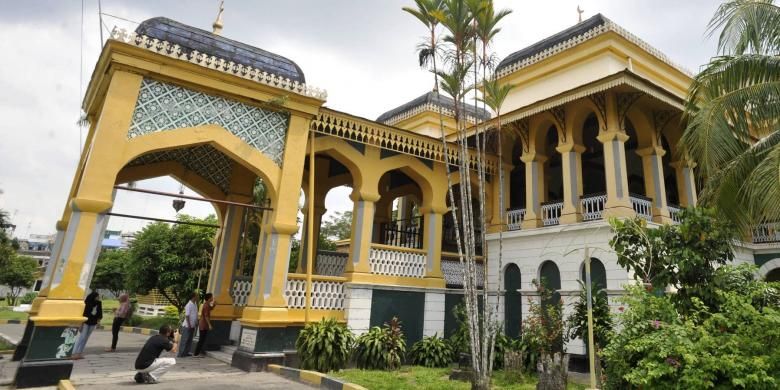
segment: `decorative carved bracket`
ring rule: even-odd
[[[606,109],[606,93],[600,92],[588,96],[592,102],[593,102],[597,109],[601,125],[601,130],[606,130],[605,127],[607,122]]]
[[[625,119],[629,110],[634,103],[645,94],[638,92],[631,92],[629,93],[620,93],[616,94],[617,102],[618,115],[620,127],[621,131],[625,132]]]
[[[514,132],[517,134],[521,141],[522,150],[526,153],[530,151],[530,131],[529,120],[526,118],[513,122],[510,124]]]
[[[552,108],[547,112],[550,112],[554,118],[558,132],[559,136],[559,143],[566,143],[566,139],[565,114],[565,109],[562,105],[557,107]]]
[[[679,112],[672,110],[654,110],[652,113],[653,118],[653,122],[656,140],[658,145],[661,145],[662,139],[662,132],[665,127]]]

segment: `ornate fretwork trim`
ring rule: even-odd
[[[678,113],[677,111],[669,110],[655,110],[652,112],[653,118],[653,122],[657,145],[661,146],[663,130],[666,126]]]
[[[566,119],[565,108],[562,106],[552,107],[549,111],[554,118],[560,139],[559,140],[560,143],[566,143]]]
[[[449,155],[445,157],[443,144],[440,140],[412,133],[334,111],[323,108],[311,123],[311,131],[369,145],[383,149],[443,163],[458,164],[458,145],[450,143],[447,150]],[[497,160],[489,156],[485,163],[487,173],[495,173]],[[469,155],[471,168],[477,169],[477,156],[474,152]]]
[[[152,79],[143,78],[128,134],[128,139],[146,134],[180,128],[200,126],[210,124],[219,125],[262,153],[281,166],[285,143],[285,138],[289,120],[289,114],[262,109],[243,103],[195,91],[173,84],[160,82]]]
[[[442,115],[454,118],[455,114],[454,110],[448,109],[432,103],[425,103],[425,104],[417,106],[409,110],[400,113],[382,122],[383,123],[389,126],[393,126],[402,121],[424,112],[429,111],[442,114]],[[475,116],[466,115],[466,122],[469,124],[474,124],[480,122]]]
[[[621,131],[625,132],[625,120],[628,112],[633,104],[641,98],[644,94],[640,92],[630,92],[628,93],[617,93],[616,95],[618,115],[620,127]]]
[[[223,193],[227,193],[229,189],[229,182],[232,170],[232,165],[230,159],[211,145],[201,145],[192,147],[155,152],[150,153],[139,157],[131,161],[128,165],[130,167],[171,161],[180,163],[185,168],[193,172],[218,187]]]
[[[169,57],[189,62],[207,68],[216,70],[259,83],[323,101],[327,100],[327,92],[323,89],[317,88],[269,73],[265,71],[236,63],[195,51],[190,52],[189,54],[183,53],[179,45],[141,35],[121,29],[115,27],[112,31],[109,39],[119,41]]]
[[[596,84],[578,89],[552,98],[537,105],[533,105],[502,116],[502,121],[511,122],[530,117],[534,115],[579,99],[588,97],[595,94],[607,91],[618,86],[627,85],[655,99],[681,111],[684,110],[684,106],[677,100],[665,94],[661,93],[654,88],[639,80],[634,77],[629,73],[623,73],[616,77],[607,79]]]
[[[503,77],[524,68],[539,62],[608,32],[614,32],[654,56],[688,76],[692,77],[693,73],[681,66],[675,63],[667,56],[638,37],[608,19],[605,24],[599,25],[579,35],[551,47],[532,56],[507,66],[497,72],[497,77]]]

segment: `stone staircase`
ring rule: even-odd
[[[230,365],[232,362],[233,353],[237,350],[237,346],[233,345],[227,345],[221,347],[220,351],[207,351],[206,355],[210,357]]]

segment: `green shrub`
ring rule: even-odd
[[[133,314],[125,321],[123,325],[126,326],[130,326],[134,327],[140,325],[143,321],[143,317],[139,316],[140,315]]]
[[[383,327],[372,327],[369,331],[358,337],[354,353],[356,363],[358,368],[367,369],[399,369],[406,350],[406,346],[400,322],[395,316],[390,323],[385,323]]]
[[[447,367],[452,360],[452,352],[446,341],[435,334],[433,336],[425,337],[413,345],[410,351],[410,356],[413,364],[429,367]]]
[[[308,324],[300,333],[296,342],[296,348],[301,361],[302,369],[311,369],[326,373],[333,370],[339,370],[345,367],[349,357],[354,338],[351,332],[345,325],[339,323],[334,319],[331,318]]]
[[[31,304],[35,298],[37,298],[38,293],[34,292],[29,292],[20,298],[20,303],[23,304]]]

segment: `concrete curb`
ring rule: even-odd
[[[155,329],[122,326],[121,331],[125,333],[131,333],[147,335],[156,335],[160,332]],[[27,320],[16,320],[0,319],[0,325],[15,324],[26,325]],[[96,330],[110,331],[110,326],[98,325]]]
[[[64,379],[60,380],[57,386],[57,390],[73,390],[77,389],[75,387],[70,380]]]
[[[298,369],[272,364],[268,364],[269,371],[294,381],[315,387],[331,390],[368,390],[360,385],[345,382],[339,379],[333,378],[319,372]]]
[[[4,319],[0,319],[0,325],[11,324],[26,324],[27,322],[27,320],[20,320]]]

